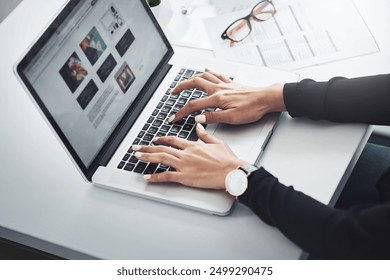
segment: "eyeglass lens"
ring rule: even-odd
[[[251,31],[251,25],[248,18],[244,18],[236,21],[227,29],[226,34],[230,40],[237,42],[241,41],[248,37]],[[273,5],[268,1],[262,1],[255,6],[252,10],[251,16],[256,20],[263,21],[270,19],[275,13],[275,9]]]
[[[271,18],[275,13],[275,9],[273,5],[268,1],[258,3],[253,9],[252,12],[252,16],[256,19],[261,21],[265,21]]]
[[[229,38],[230,39],[234,41],[238,42],[244,39],[250,34],[251,30],[250,24],[248,20],[244,19],[240,19],[233,23],[229,28],[226,33]]]

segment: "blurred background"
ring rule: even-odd
[[[14,8],[18,5],[19,5],[22,0],[2,0],[1,2],[1,6],[2,6],[0,10],[0,23],[6,18],[9,13],[11,13]]]

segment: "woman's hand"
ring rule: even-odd
[[[131,148],[136,151],[135,156],[139,159],[143,161],[162,164],[173,167],[176,171],[168,171],[161,173],[143,176],[150,182],[175,182],[192,187],[216,189],[225,189],[225,179],[227,174],[238,167],[247,163],[237,158],[228,146],[224,143],[206,132],[199,123],[196,128],[199,139],[203,141],[194,142],[175,137],[162,137],[153,142],[157,145],[155,146],[141,146],[135,145]]]
[[[195,117],[196,122],[201,123],[215,123],[244,124],[254,122],[258,120],[268,113],[273,112],[280,112],[286,110],[283,97],[283,85],[277,84],[263,88],[257,88],[245,86],[235,83],[225,76],[206,69],[205,73],[200,74],[180,83],[172,92],[175,96],[184,90],[196,88],[206,92],[208,97],[191,101],[169,119],[169,122],[174,123],[196,111],[208,108],[216,108],[223,109],[212,112],[206,112]]]

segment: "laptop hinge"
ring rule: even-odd
[[[126,136],[128,132],[131,128],[153,94],[161,83],[173,65],[166,63],[164,65],[156,75],[155,79],[145,88],[143,90],[144,93],[137,103],[132,105],[132,110],[126,113],[124,118],[125,120],[119,129],[117,128],[116,136],[112,140],[106,147],[107,147],[100,161],[99,162],[99,166],[106,166],[123,140]],[[97,165],[96,169],[99,167]]]

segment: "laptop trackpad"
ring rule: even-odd
[[[269,115],[254,123],[243,125],[235,125],[219,124],[216,129],[213,135],[227,143],[238,157],[250,163],[255,163],[256,160],[272,134],[273,129],[280,114],[275,115]]]

